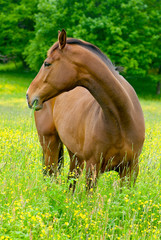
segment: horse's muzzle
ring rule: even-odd
[[[38,98],[33,99],[33,100],[30,105],[29,101],[29,97],[27,93],[26,95],[26,99],[27,99],[28,106],[30,109],[34,109],[36,111],[40,110],[40,108],[41,110],[43,105],[41,104],[39,104],[39,102]]]

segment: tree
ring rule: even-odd
[[[2,56],[6,56],[8,58],[15,58],[15,61],[20,61],[24,62],[24,50],[29,41],[29,39],[32,39],[34,30],[35,19],[34,15],[36,11],[37,7],[37,0],[28,1],[26,0],[22,0],[18,1],[14,0],[1,0],[0,5],[1,10],[0,17],[0,33],[1,31],[0,40],[0,53]]]
[[[159,51],[160,47],[159,39],[160,37],[161,27],[159,11],[159,7],[154,10],[150,5],[150,0],[146,5],[144,0],[118,0],[100,1],[96,0],[92,1],[88,0],[79,2],[74,0],[55,0],[45,1],[39,0],[38,13],[36,16],[36,21],[35,36],[26,49],[25,53],[27,57],[27,61],[31,68],[38,69],[42,62],[46,54],[47,49],[57,40],[57,30],[65,28],[69,37],[81,38],[94,44],[101,48],[112,60],[116,64],[124,66],[126,74],[139,74],[146,75],[150,69],[154,67],[158,68],[160,57]]]
[[[161,5],[159,0],[155,0],[151,1],[149,0],[145,0],[145,3],[147,3],[147,13],[149,17],[149,21],[148,24],[150,32],[150,36],[153,42],[151,46],[149,46],[149,51],[151,51],[153,52],[153,56],[151,59],[151,61],[149,69],[149,73],[151,77],[157,84],[156,93],[159,94],[160,94],[161,88],[161,53],[160,55],[161,49]]]
[[[80,1],[76,0],[35,0],[31,1],[23,0],[18,1],[14,0],[1,0],[0,6],[2,9],[0,16],[1,23],[0,28],[1,33],[0,40],[0,55],[12,55],[18,60],[26,61],[30,68],[37,71],[41,65],[49,48],[57,39],[57,32],[63,28],[67,31],[68,36],[86,40],[98,46],[103,52],[107,54],[116,65],[120,65],[124,67],[124,75],[143,76],[150,75],[154,82],[158,82],[158,88],[159,88],[161,69],[160,63],[161,59],[160,48],[161,50],[161,13],[159,0],[101,0],[84,0]]]

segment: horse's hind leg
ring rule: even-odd
[[[83,170],[84,165],[84,161],[80,161],[80,159],[74,154],[68,150],[68,151],[70,158],[70,168],[68,176],[68,180],[73,180],[73,184],[72,182],[70,182],[69,189],[72,189],[74,194],[77,179],[78,179]]]
[[[125,167],[120,168],[119,172],[120,178],[121,182],[120,180],[120,185],[121,187],[126,184],[130,187],[132,183],[134,185],[136,181],[139,171],[139,167],[138,160],[135,160],[135,162],[129,162],[125,165],[123,166]]]
[[[88,192],[90,189],[95,187],[97,182],[99,172],[100,168],[100,164],[98,161],[98,163],[92,159],[91,159],[87,161],[86,164],[86,187]]]
[[[64,148],[62,142],[61,145],[59,152],[58,161],[58,170],[60,174],[63,167],[64,169]]]
[[[63,145],[58,135],[45,135],[43,136],[39,136],[41,145],[43,150],[43,155],[44,159],[43,166],[43,170],[44,174],[48,174],[47,173],[50,175],[55,174],[53,175],[57,176],[58,169],[60,172],[61,166],[62,166],[64,162],[63,151]]]

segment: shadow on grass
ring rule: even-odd
[[[156,82],[149,76],[143,77],[135,76],[137,77],[131,76],[133,77],[127,76],[126,78],[128,82],[132,85],[136,92],[138,96],[138,97],[146,99],[150,99],[161,100],[161,94],[159,95],[156,94],[156,90],[157,82]]]

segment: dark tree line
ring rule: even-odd
[[[143,76],[150,74],[154,80],[159,85],[161,70],[161,56],[160,52],[161,46],[161,16],[160,1],[158,0],[85,0],[80,1],[72,0],[34,0],[30,1],[26,0],[1,0],[0,5],[1,12],[0,15],[0,59],[10,59],[14,58],[15,61],[21,61],[29,66],[32,70],[38,70],[42,63],[50,46],[57,40],[57,32],[63,28],[67,31],[68,36],[86,40],[98,46],[104,52],[105,52],[116,65],[120,65],[124,67],[124,74],[128,75]]]

